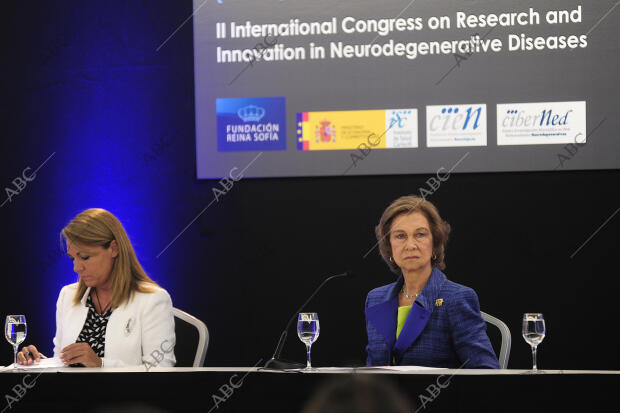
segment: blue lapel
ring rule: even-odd
[[[416,340],[423,330],[430,319],[431,311],[426,309],[419,305],[414,303],[411,310],[408,315],[402,330],[394,346],[393,351],[397,364],[399,364],[402,357],[411,344]]]
[[[389,288],[385,296],[385,301],[371,307],[368,307],[365,312],[367,319],[384,338],[387,344],[387,348],[390,353],[396,340],[397,315],[398,299],[398,292],[402,285],[403,281],[402,274],[397,281]]]
[[[379,331],[386,341],[388,349],[396,358],[398,364],[406,351],[419,336],[427,325],[439,294],[446,277],[439,269],[434,267],[426,285],[418,297],[411,310],[397,341],[396,337],[398,294],[404,282],[402,274],[398,279],[388,290],[385,297],[385,301],[366,309],[366,316],[370,323]]]
[[[427,283],[415,301],[393,349],[393,352],[396,358],[396,362],[400,363],[403,355],[411,345],[419,336],[427,325],[435,305],[435,301],[440,293],[441,288],[447,277],[437,268],[433,267],[431,274]]]

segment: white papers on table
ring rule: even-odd
[[[55,358],[49,358],[41,359],[39,363],[34,363],[30,365],[17,365],[17,369],[20,370],[42,369],[61,368],[68,367],[58,358],[54,357]],[[13,364],[9,365],[1,370],[6,370],[13,369]]]
[[[403,372],[407,372],[425,370],[445,370],[446,368],[431,367],[421,366],[372,366],[368,367],[363,367],[358,369],[363,370],[387,370]]]

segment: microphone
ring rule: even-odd
[[[320,284],[310,296],[291,317],[285,327],[281,334],[272,358],[265,363],[264,368],[277,369],[292,369],[305,367],[304,364],[282,360],[280,358],[283,347],[288,335],[288,330],[293,321],[298,317],[298,315],[303,309],[322,288],[327,283],[332,279],[344,277],[351,278],[355,275],[350,271],[346,271],[346,272],[334,275],[327,278]]]

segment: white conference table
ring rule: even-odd
[[[10,406],[0,406],[5,411],[84,411],[84,405],[94,407],[93,403],[116,403],[141,402],[167,411],[234,412],[243,411],[276,412],[296,412],[328,381],[347,379],[345,375],[358,374],[371,375],[373,380],[381,380],[389,383],[414,403],[424,395],[428,398],[428,388],[442,382],[441,393],[432,397],[432,403],[424,407],[423,412],[498,412],[573,411],[586,412],[606,409],[617,404],[616,396],[620,381],[620,370],[541,370],[441,369],[397,366],[393,367],[361,368],[319,367],[310,371],[296,370],[277,371],[255,367],[208,367],[196,368],[174,367],[156,367],[146,371],[145,367],[99,368],[0,369],[0,390],[17,397],[10,389],[28,384],[18,402]],[[213,402],[217,396],[220,404]]]

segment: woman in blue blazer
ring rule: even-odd
[[[445,268],[444,258],[450,227],[440,216],[435,206],[421,197],[405,196],[394,201],[384,212],[376,229],[376,233],[381,256],[393,272],[399,275],[396,282],[374,289],[368,294],[365,311],[368,338],[367,355],[367,365],[411,365],[453,368],[500,368],[486,332],[486,325],[481,316],[477,295],[472,289],[450,281],[441,270]]]

